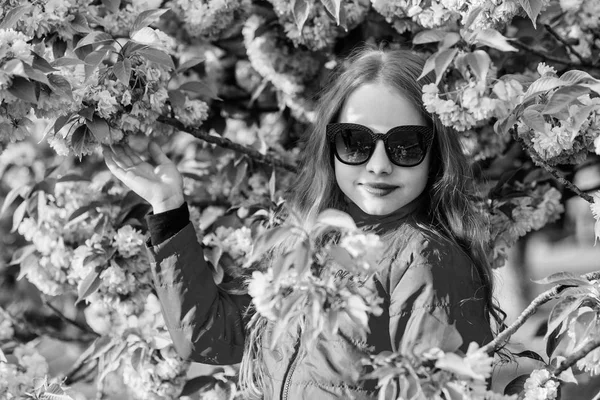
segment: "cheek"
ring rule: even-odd
[[[334,163],[334,168],[336,180],[339,188],[343,191],[350,187],[353,183],[356,175],[354,171],[352,166],[350,166],[343,164],[336,159]]]

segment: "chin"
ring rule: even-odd
[[[360,207],[364,212],[370,215],[381,216],[389,214],[395,211],[401,207],[395,207],[387,205],[379,205],[375,204],[363,203]]]

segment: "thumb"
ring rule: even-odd
[[[162,150],[158,144],[153,141],[149,141],[148,148],[150,155],[155,163],[160,164],[170,163],[171,161],[165,154]]]

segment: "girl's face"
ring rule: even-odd
[[[394,164],[388,158],[382,140],[378,140],[373,153],[369,160],[359,165],[346,165],[334,157],[334,166],[337,184],[343,193],[366,213],[373,215],[384,215],[392,213],[418,197],[423,191],[427,183],[431,155],[429,149],[423,162],[413,167],[401,167]],[[369,83],[360,87],[351,94],[342,108],[338,122],[360,124],[368,127],[377,133],[385,133],[394,127],[404,125],[427,125],[417,108],[404,96],[395,89],[381,83]]]

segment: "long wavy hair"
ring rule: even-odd
[[[321,93],[316,111],[316,121],[303,140],[299,172],[287,196],[287,204],[302,221],[313,221],[320,212],[328,208],[345,209],[346,201],[336,182],[330,144],[325,134],[327,124],[336,120],[349,95],[363,85],[370,83],[382,83],[394,88],[411,102],[435,132],[431,153],[429,177],[424,194],[427,200],[424,211],[428,217],[426,229],[455,243],[468,255],[476,267],[483,287],[486,310],[490,321],[495,321],[497,330],[502,328],[505,315],[495,303],[493,297],[493,273],[487,257],[489,231],[487,222],[476,207],[472,172],[456,132],[442,125],[439,119],[427,112],[422,101],[422,86],[435,82],[432,73],[418,80],[424,65],[424,58],[408,50],[393,50],[367,46],[355,50],[335,72],[334,77]],[[249,335],[240,378],[243,389],[258,394],[266,383],[257,362],[260,358],[260,333],[267,323],[257,318],[249,328]]]

